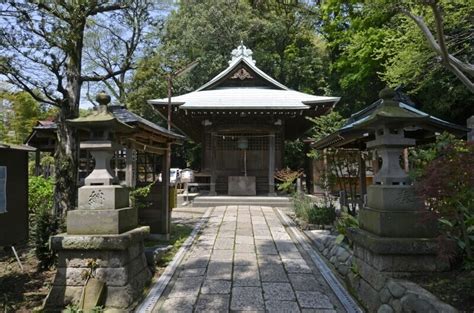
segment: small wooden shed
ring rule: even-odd
[[[37,150],[29,146],[6,144],[0,142],[0,246],[12,246],[24,242],[28,239],[28,153]]]

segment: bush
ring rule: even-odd
[[[144,208],[148,208],[151,204],[151,203],[148,199],[148,195],[150,194],[152,186],[156,183],[154,182],[143,187],[139,187],[132,190],[130,193],[131,206],[136,209],[139,210]]]
[[[346,237],[347,239],[347,229],[350,228],[357,228],[359,227],[359,223],[357,219],[357,218],[346,212],[341,212],[341,216],[337,218],[336,223],[336,228],[339,234],[337,238],[336,239],[336,243],[341,243]]]
[[[306,213],[308,222],[312,224],[325,225],[329,225],[333,223],[336,217],[335,208],[333,205],[325,206],[327,205],[322,205],[320,206],[316,204],[313,204],[313,205],[309,207]]]
[[[60,220],[52,215],[53,204],[54,182],[51,178],[46,178],[39,176],[34,176],[29,179],[29,201],[30,223],[30,240],[35,248],[35,254],[39,261],[39,267],[42,269],[46,269],[53,265],[55,260],[55,255],[51,250],[49,246],[49,237],[57,233],[60,225]]]
[[[329,225],[333,223],[336,217],[335,208],[332,204],[328,203],[322,204],[320,205],[313,202],[310,197],[303,195],[294,195],[293,200],[296,217],[300,218],[308,223],[312,224],[325,225]]]
[[[442,136],[440,140],[424,154],[429,154],[426,164],[422,165],[414,175],[416,180],[415,186],[418,193],[425,201],[430,211],[438,220],[444,235],[455,240],[463,253],[466,265],[474,262],[473,248],[474,238],[474,144],[460,140],[456,140],[447,136]]]

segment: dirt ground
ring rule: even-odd
[[[449,272],[435,273],[420,277],[413,278],[412,280],[435,295],[441,300],[455,307],[461,312],[474,312],[474,271],[462,270],[453,270]]]
[[[55,270],[41,271],[37,271],[38,262],[31,248],[26,246],[16,247],[18,253],[24,269],[22,272],[17,262],[12,251],[9,247],[0,249],[0,312],[31,312],[40,307],[47,294],[52,281],[54,277]]]

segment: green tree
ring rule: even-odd
[[[163,39],[154,53],[141,61],[130,88],[129,107],[139,113],[146,113],[150,110],[144,103],[148,99],[166,96],[166,82],[164,78],[168,71],[177,69],[199,58],[199,65],[187,75],[173,82],[173,95],[189,92],[203,84],[226,67],[230,53],[242,40],[254,53],[254,58],[261,69],[293,89],[320,94],[328,93],[325,81],[327,70],[326,47],[323,39],[315,31],[314,25],[315,15],[304,4],[291,6],[278,1],[268,1],[262,5],[254,2],[217,0],[219,1],[204,0],[206,1],[183,1],[176,10],[171,13],[162,29],[156,33]]]
[[[472,29],[470,21],[474,7],[465,1],[389,1],[385,0],[367,1],[328,0],[322,4],[322,31],[328,42],[331,60],[331,88],[340,91],[343,97],[338,108],[345,115],[355,111],[377,99],[377,92],[386,84],[393,87],[400,86],[409,94],[422,109],[438,116],[461,123],[465,123],[465,117],[474,114],[472,95],[469,88],[456,72],[461,71],[466,78],[472,77],[471,63],[473,47],[469,40]],[[447,51],[457,52],[455,57],[449,53],[445,56]],[[444,41],[445,53],[440,50]]]
[[[7,78],[8,82],[27,92],[38,102],[59,108],[57,119],[57,144],[55,154],[56,165],[55,210],[59,213],[75,207],[78,157],[78,145],[76,132],[67,125],[66,120],[78,117],[82,84],[90,82],[102,82],[127,72],[134,67],[133,58],[138,47],[136,43],[142,37],[138,35],[143,32],[143,22],[149,15],[149,9],[153,2],[145,0],[107,1],[58,1],[19,0],[3,2],[0,6],[2,10],[0,36],[0,74]],[[88,49],[85,40],[90,32],[97,32],[97,27],[108,33],[110,38],[115,38],[113,48],[108,45],[99,45],[99,49]],[[118,24],[123,24],[127,31],[121,34],[116,32]],[[124,51],[120,58],[114,58],[116,51]],[[97,61],[93,68],[87,66],[92,59]]]
[[[8,92],[0,94],[0,99],[6,100],[10,104],[11,114],[5,118],[4,131],[5,137],[1,137],[9,142],[19,144],[23,143],[34,127],[39,119],[41,118],[43,111],[39,103],[31,97],[33,96],[26,92],[6,93]],[[6,132],[10,131],[15,135],[12,137],[6,136]]]

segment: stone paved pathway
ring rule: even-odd
[[[298,247],[287,232],[272,208],[255,206],[222,206],[214,209],[200,235],[187,254],[172,280],[154,309],[154,312],[237,312],[245,311],[292,312],[345,312],[342,306],[317,270],[303,250]]]

